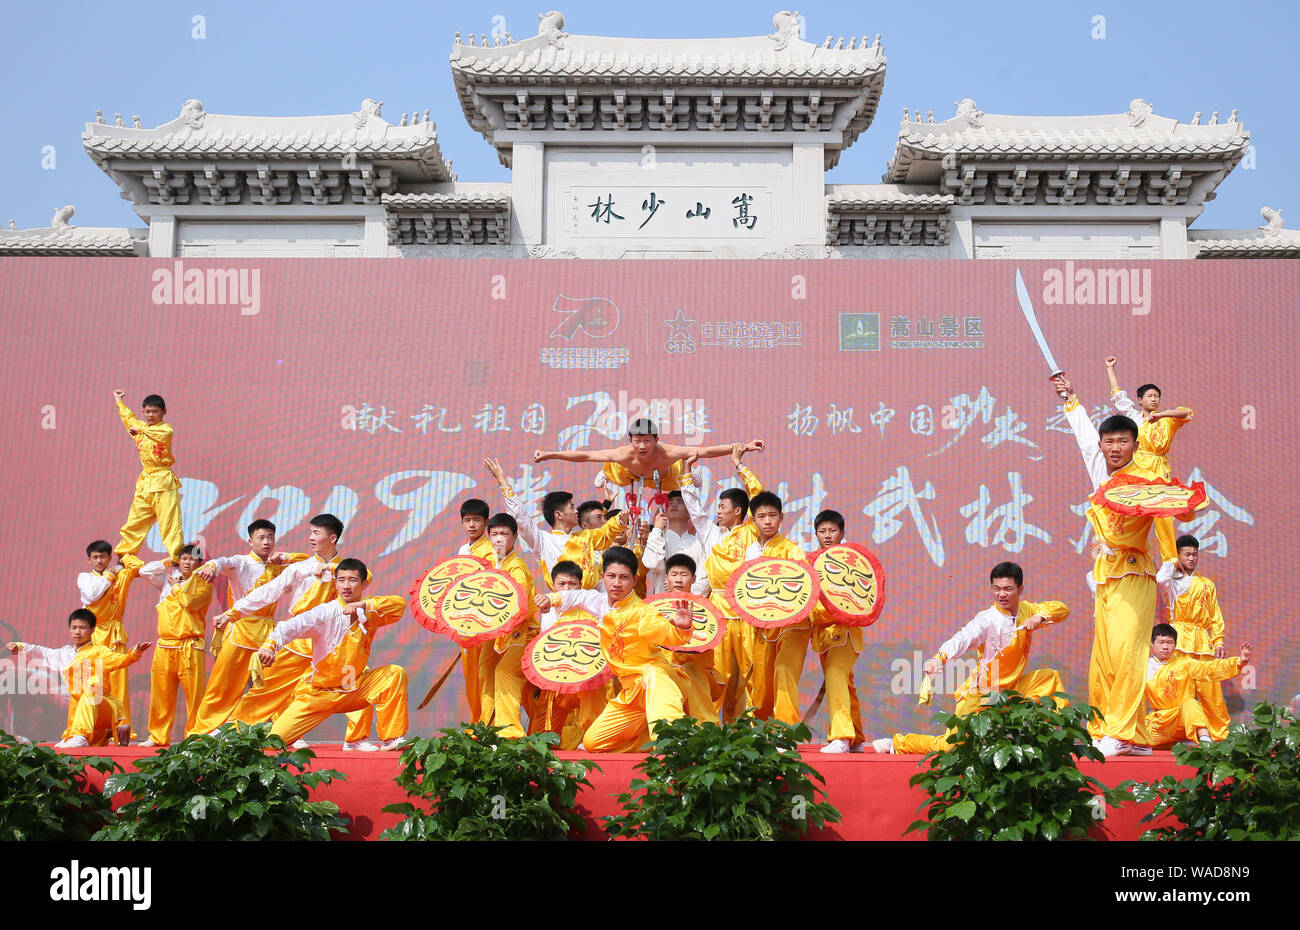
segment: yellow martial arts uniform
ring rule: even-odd
[[[541,631],[534,601],[535,594],[533,580],[527,564],[513,548],[503,559],[497,559],[494,552],[491,561],[494,567],[511,575],[525,591],[529,614],[512,632],[495,638],[490,644],[485,643],[480,652],[479,675],[481,694],[481,721],[505,728],[500,735],[507,738],[519,738],[527,734],[522,719],[525,689],[532,689],[522,671],[523,648]]]
[[[1119,412],[1128,416],[1136,422],[1139,429],[1137,450],[1134,455],[1132,473],[1145,478],[1171,479],[1172,471],[1167,457],[1175,434],[1192,419],[1193,411],[1186,418],[1166,417],[1151,422],[1144,410],[1131,402],[1123,390],[1112,390],[1112,401]],[[1176,541],[1172,518],[1164,517],[1153,520],[1163,562],[1175,560],[1177,556]]]
[[[633,482],[643,480],[633,475],[623,464],[612,462],[605,462],[602,469],[606,479],[615,485],[625,488],[631,487]],[[680,489],[683,479],[683,461],[679,459],[672,463],[666,474],[661,472],[662,489],[664,493]]]
[[[811,630],[811,617],[790,626],[773,629],[755,628],[742,620],[737,624],[748,628],[747,636],[752,645],[753,674],[750,681],[750,702],[756,707],[755,716],[760,719],[776,718],[791,724],[798,723],[801,718],[799,707],[799,682],[806,656]],[[760,557],[782,558],[807,563],[807,557],[801,547],[778,532],[765,544],[751,543],[744,561]]]
[[[482,646],[474,646],[461,649],[461,664],[463,675],[465,692],[469,713],[468,720],[475,721],[481,720],[481,684],[478,677],[478,670]],[[468,546],[461,546],[463,552],[492,562],[494,552],[489,535],[485,533]]]
[[[78,649],[70,644],[58,649],[24,644],[21,653],[60,673],[70,698],[66,727],[59,739],[66,740],[82,735],[91,746],[108,745],[121,714],[119,703],[106,689],[106,679],[140,660],[141,654],[132,651],[118,652],[92,640]]]
[[[225,723],[239,702],[249,679],[249,661],[273,628],[276,603],[273,602],[227,624],[222,634],[221,645],[209,674],[197,715],[186,732],[187,736],[196,733],[206,734]],[[261,565],[262,570],[248,591],[275,579],[285,569],[286,565],[264,563],[256,554],[250,552],[245,558],[253,566]],[[230,604],[234,604],[246,591],[236,592],[232,581]],[[289,563],[301,561],[308,557],[304,554],[292,554]]]
[[[750,518],[726,531],[710,521],[704,512],[691,476],[687,473],[681,477],[680,487],[697,534],[707,554],[704,565],[711,587],[710,599],[726,621],[726,632],[723,640],[715,650],[714,671],[725,687],[734,664],[742,680],[748,677],[749,683],[737,689],[731,706],[720,709],[725,721],[735,720],[746,707],[755,704],[750,695],[758,672],[754,670],[753,627],[739,620],[725,593],[730,576],[743,564],[748,547],[757,539],[757,530]],[[747,466],[741,466],[739,472],[747,494],[751,498],[763,490],[762,482]]]
[[[1199,574],[1184,576],[1178,570],[1178,562],[1166,562],[1157,574],[1157,583],[1165,597],[1170,623],[1176,630],[1177,640],[1176,652],[1197,659],[1213,659],[1225,640],[1225,626],[1214,582]],[[1195,687],[1197,697],[1204,712],[1213,740],[1220,741],[1227,738],[1230,719],[1220,680],[1197,680]]]
[[[121,556],[122,567],[115,575],[106,591],[95,600],[87,602],[87,598],[83,596],[83,606],[95,614],[97,622],[92,634],[92,642],[120,655],[127,653],[127,639],[123,618],[129,588],[143,564],[136,556],[130,554]],[[107,693],[113,700],[119,716],[114,725],[131,727],[130,710],[130,690],[128,673],[124,664],[107,673]],[[104,579],[104,572],[91,572],[82,575]],[[137,736],[132,729],[130,736],[133,740]]]
[[[1059,673],[1051,669],[1026,671],[1034,632],[1024,628],[1025,621],[1036,613],[1046,618],[1044,625],[1059,623],[1069,616],[1069,607],[1058,601],[1032,602],[1021,600],[1014,618],[995,604],[978,614],[950,639],[940,646],[937,656],[944,665],[974,645],[978,645],[976,667],[955,693],[955,715],[966,716],[980,710],[985,696],[991,692],[1013,690],[1028,698],[1041,699],[1064,690]],[[895,734],[893,738],[894,753],[925,753],[950,750],[949,731],[941,736],[922,734]],[[1053,699],[1059,708],[1066,703],[1060,699]]]
[[[409,727],[407,674],[401,666],[389,665],[373,670],[367,667],[373,641],[379,628],[396,623],[404,614],[407,600],[400,596],[365,597],[355,617],[346,616],[341,598],[316,607],[281,623],[264,644],[267,648],[282,649],[288,637],[308,637],[313,649],[312,670],[294,694],[290,706],[277,718],[271,732],[291,744],[335,713],[354,715],[374,709],[380,740],[389,740],[404,735]]]
[[[187,711],[186,733],[193,730],[202,694],[205,665],[204,639],[207,610],[213,594],[213,585],[197,573],[168,587],[157,606],[158,636],[152,664],[149,721],[149,737],[157,746],[168,746],[176,710],[178,684],[184,694]]]
[[[1210,722],[1197,696],[1199,685],[1221,682],[1237,676],[1243,668],[1240,657],[1217,659],[1196,659],[1176,651],[1167,662],[1161,663],[1153,655],[1149,660],[1145,692],[1146,698],[1153,710],[1146,714],[1145,725],[1153,748],[1163,748],[1183,740],[1197,741],[1199,728],[1211,729]],[[1215,736],[1211,730],[1211,737],[1216,740],[1224,738]]]
[[[1153,518],[1149,516],[1122,514],[1090,501],[1086,517],[1098,541],[1092,576],[1095,583],[1094,634],[1089,667],[1089,703],[1101,710],[1104,720],[1090,720],[1089,731],[1094,739],[1108,736],[1119,741],[1147,745],[1142,708],[1146,666],[1156,601],[1155,569],[1147,549]],[[1069,397],[1063,409],[1073,430],[1095,490],[1117,475],[1140,475],[1133,461],[1109,475],[1096,431],[1076,396]]]
[[[722,696],[722,686],[714,676],[715,649],[700,653],[671,652],[672,668],[684,698],[686,714],[702,722],[718,722],[717,700]]]
[[[655,725],[661,721],[671,721],[684,716],[683,697],[672,671],[669,655],[661,646],[686,644],[690,639],[690,629],[680,630],[632,592],[611,607],[606,596],[601,592],[563,591],[551,594],[553,608],[566,610],[579,605],[600,616],[601,647],[621,686],[621,691],[611,699],[583,736],[583,744],[588,752],[636,752],[652,739]]]
[[[864,742],[859,699],[853,675],[853,668],[862,648],[862,628],[836,623],[823,605],[819,604],[814,607],[810,640],[813,651],[819,656],[824,677],[829,724],[826,737],[828,742],[840,739],[848,740],[851,746]]]
[[[122,401],[118,399],[116,406],[124,428],[135,431],[134,438],[142,468],[137,481],[133,500],[116,549],[119,554],[138,554],[150,527],[157,522],[164,547],[171,559],[176,560],[179,549],[184,545],[180,511],[180,482],[172,470],[174,458],[171,448],[173,429],[169,423],[147,424],[136,417]]]
[[[262,685],[256,685],[244,694],[232,712],[229,719],[248,724],[254,724],[273,720],[288,707],[294,696],[294,690],[311,668],[311,645],[306,639],[296,639],[287,643],[277,655],[275,663],[265,671]],[[272,594],[276,595],[269,601],[273,606],[290,587],[301,591],[290,607],[290,616],[294,617],[335,598],[334,573],[343,556],[337,553],[329,563],[329,581],[310,576],[308,569],[316,562],[325,561],[316,555],[292,566],[271,582],[251,591],[246,599],[258,608],[265,607],[264,601]],[[243,615],[238,606],[242,600],[227,611],[240,620]]]

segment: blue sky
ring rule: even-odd
[[[713,37],[768,34],[777,3],[654,2],[634,5],[568,0],[451,5],[423,2],[243,2],[136,0],[121,4],[50,2],[40,4],[3,1],[2,58],[10,77],[0,111],[1,224],[14,217],[22,228],[47,225],[56,206],[73,203],[76,225],[142,226],[114,185],[85,155],[79,135],[98,109],[152,126],[174,118],[187,98],[200,98],[208,112],[285,115],[351,112],[367,96],[385,101],[384,116],[395,123],[401,113],[430,109],[444,152],[463,181],[507,181],[490,146],[465,123],[447,66],[454,32],[489,33],[498,14],[516,39],[534,35],[543,3],[558,4],[570,33],[643,37]],[[962,3],[939,0],[921,5],[826,1],[800,4],[809,39],[881,33],[888,62],[884,93],[875,121],[827,176],[829,183],[877,183],[892,152],[903,107],[952,116],[955,100],[969,96],[986,112],[1052,115],[1125,112],[1135,96],[1150,101],[1158,114],[1188,121],[1195,111],[1229,113],[1237,107],[1257,150],[1254,170],[1235,169],[1196,224],[1196,228],[1254,228],[1263,203],[1283,209],[1288,226],[1300,228],[1300,192],[1293,167],[1300,152],[1300,126],[1295,119],[1295,38],[1300,32],[1300,4],[1253,2],[1120,3],[1116,0]],[[205,39],[191,37],[195,15],[205,17]],[[55,167],[42,168],[43,147],[54,146]],[[1105,17],[1105,39],[1093,38],[1095,16]]]

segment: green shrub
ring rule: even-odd
[[[136,761],[136,771],[109,776],[103,786],[106,797],[125,791],[132,797],[118,809],[118,821],[96,833],[95,840],[329,840],[330,830],[343,831],[348,822],[334,802],[308,800],[308,789],[346,777],[335,770],[303,771],[315,754],[309,750],[289,751],[280,737],[270,735],[270,725],[227,724],[215,736],[197,735]]]
[[[606,819],[607,835],[662,840],[779,840],[800,838],[810,827],[839,822],[840,814],[829,802],[815,798],[826,793],[812,782],[825,780],[795,752],[797,743],[811,737],[806,725],[789,726],[778,721],[758,721],[748,713],[726,725],[686,718],[658,724],[652,750],[636,768],[643,773],[618,800],[624,814]]]
[[[91,756],[81,757],[62,754],[49,747],[26,743],[0,729],[0,840],[13,841],[85,840],[113,819],[110,800],[91,785],[86,772],[87,768],[107,774],[121,769],[112,759]]]
[[[1143,840],[1300,840],[1300,726],[1287,708],[1262,702],[1253,709],[1253,726],[1244,723],[1234,725],[1225,741],[1194,746],[1180,745],[1173,748],[1176,762],[1197,767],[1195,774],[1183,780],[1169,774],[1156,782],[1132,784],[1134,796],[1141,801],[1156,800],[1155,809],[1142,820],[1144,824],[1161,818],[1177,818],[1144,833]]]
[[[562,840],[583,826],[583,817],[574,809],[580,785],[590,786],[586,775],[596,764],[560,761],[552,750],[560,739],[552,733],[532,734],[519,739],[500,738],[501,727],[465,724],[441,730],[441,738],[417,738],[405,747],[396,781],[417,804],[408,801],[384,806],[384,812],[402,814],[404,820],[380,834],[383,840]]]
[[[956,743],[947,751],[928,754],[928,767],[910,779],[910,784],[922,786],[930,798],[920,805],[927,819],[913,822],[905,832],[925,831],[930,840],[1015,840],[1085,838],[1095,823],[1094,790],[1112,804],[1133,799],[1121,789],[1112,789],[1078,770],[1075,758],[1104,759],[1087,734],[1087,722],[1099,713],[1096,708],[1075,705],[1057,709],[1049,698],[1040,702],[1011,691],[992,693],[986,700],[987,708],[969,715],[939,714],[935,718],[947,729],[955,730],[949,741]]]

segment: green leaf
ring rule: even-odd
[[[976,805],[971,801],[963,801],[955,804],[948,808],[946,813],[951,817],[958,818],[965,822],[969,822],[976,812]]]

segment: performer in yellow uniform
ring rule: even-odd
[[[171,469],[175,460],[172,451],[173,428],[164,421],[166,410],[164,399],[154,393],[143,398],[141,410],[143,419],[136,418],[124,402],[125,393],[117,389],[114,393],[117,410],[124,426],[136,444],[142,469],[137,481],[133,500],[116,549],[118,553],[136,555],[143,544],[150,527],[156,522],[168,557],[174,560],[184,542],[181,524],[179,480]]]
[[[523,649],[540,631],[534,600],[533,580],[527,565],[515,549],[519,525],[510,514],[498,513],[488,521],[488,534],[493,547],[492,566],[512,576],[524,590],[530,615],[511,632],[498,637],[482,647],[480,654],[479,675],[481,690],[481,722],[503,727],[502,736],[508,738],[521,738],[527,733],[522,720],[523,704],[525,688],[532,689],[522,671]]]
[[[754,675],[754,629],[738,619],[725,594],[729,579],[745,560],[745,554],[757,537],[757,531],[749,516],[750,497],[763,491],[763,486],[756,475],[743,463],[744,448],[738,444],[732,447],[732,461],[745,488],[730,488],[721,492],[716,509],[717,523],[710,520],[699,498],[699,491],[688,467],[681,482],[682,500],[686,505],[697,536],[706,555],[704,566],[711,588],[710,598],[728,625],[723,642],[715,651],[714,672],[724,686],[724,696],[728,691],[733,695],[728,705],[720,708],[724,720],[735,720],[752,701],[749,692]],[[737,677],[734,684],[729,683],[734,670]]]
[[[123,618],[129,588],[144,563],[131,554],[120,556],[116,571],[109,568],[113,553],[111,543],[98,539],[87,546],[86,550],[90,571],[79,573],[77,583],[82,607],[90,610],[96,618],[92,634],[94,643],[123,656],[127,650],[127,638]],[[120,716],[115,725],[115,734],[119,745],[126,745],[136,737],[131,725],[129,677],[125,665],[105,674],[107,689]]]
[[[1197,659],[1177,649],[1180,636],[1172,625],[1162,623],[1154,625],[1145,688],[1146,699],[1152,709],[1146,716],[1146,726],[1154,747],[1163,748],[1185,739],[1205,743],[1222,738],[1213,736],[1210,721],[1196,695],[1201,684],[1214,683],[1235,677],[1252,663],[1254,646],[1249,643],[1241,644],[1239,657],[1212,659]]]
[[[147,747],[170,745],[170,733],[176,713],[176,697],[178,684],[184,695],[187,709],[186,732],[192,731],[202,697],[205,666],[204,642],[207,611],[213,594],[212,583],[195,570],[202,561],[195,544],[186,544],[179,550],[177,563],[173,565],[170,560],[150,562],[140,569],[141,576],[162,590],[157,606],[158,646],[152,664],[149,721],[149,739],[140,745]]]
[[[41,665],[62,675],[70,698],[66,728],[55,747],[62,748],[107,745],[113,732],[115,721],[120,715],[119,703],[105,690],[105,677],[138,661],[153,643],[143,642],[124,652],[119,653],[93,641],[92,634],[97,624],[95,613],[82,607],[71,612],[68,621],[70,644],[59,648],[50,648],[15,642],[6,643],[6,649],[13,655],[24,654],[28,662]]]
[[[490,561],[492,554],[491,542],[486,532],[487,523],[490,513],[487,503],[480,499],[472,498],[465,501],[460,508],[460,520],[466,539],[457,553],[461,555],[471,555]],[[482,646],[475,646],[461,649],[461,664],[470,720],[479,720],[481,712],[481,684],[478,678],[478,669]]]
[[[797,724],[801,717],[799,707],[799,684],[811,631],[811,618],[792,625],[775,629],[753,628],[753,656],[754,670],[751,682],[751,701],[756,707],[755,716],[761,719],[775,718],[789,724]],[[741,563],[762,557],[779,558],[807,562],[806,555],[800,546],[780,533],[783,516],[781,499],[773,492],[763,491],[750,499],[750,513],[756,529],[756,538],[747,548]]]
[[[249,679],[249,662],[273,627],[276,601],[243,616],[237,622],[229,623],[220,616],[214,621],[213,651],[217,659],[210,671],[198,714],[187,734],[210,733],[227,721],[242,695]],[[278,577],[286,565],[304,560],[309,556],[301,553],[284,554],[275,552],[276,527],[270,520],[258,519],[247,526],[250,550],[247,554],[210,559],[196,572],[211,581],[224,574],[229,583],[227,603],[231,606],[254,589]]]
[[[309,521],[308,546],[309,558],[291,565],[276,578],[252,590],[221,615],[226,622],[237,621],[245,615],[275,604],[287,593],[292,617],[335,599],[334,572],[342,558],[336,547],[345,526],[334,514],[319,514]],[[295,639],[286,643],[273,668],[266,671],[261,684],[255,684],[240,700],[231,715],[231,720],[251,724],[273,720],[289,706],[295,689],[310,669],[311,645],[307,639]],[[346,739],[344,749],[364,748],[370,725],[370,715],[363,710],[350,717],[351,725]]]
[[[625,547],[612,547],[602,556],[604,593],[589,590],[556,592],[537,597],[540,609],[566,611],[578,605],[600,618],[601,647],[621,686],[621,691],[610,701],[585,734],[582,742],[588,752],[635,752],[651,739],[659,721],[672,721],[684,715],[682,694],[672,672],[668,654],[659,646],[688,643],[693,622],[688,602],[683,602],[671,623],[640,599],[634,591],[637,568],[637,557]]]
[[[964,716],[980,711],[985,695],[995,691],[1013,690],[1027,697],[1040,700],[1064,690],[1059,673],[1052,669],[1026,671],[1034,630],[1063,621],[1069,616],[1069,609],[1059,601],[1030,602],[1020,599],[1023,592],[1023,571],[1018,564],[1002,561],[990,573],[994,604],[978,614],[940,647],[936,655],[926,662],[923,670],[926,675],[938,675],[944,665],[973,646],[978,646],[976,667],[955,693],[955,715]],[[927,753],[951,749],[948,732],[941,736],[922,734],[895,734],[893,738],[873,739],[873,750],[883,753]],[[1054,697],[1058,707],[1066,702]]]
[[[1177,632],[1177,652],[1193,659],[1222,659],[1224,655],[1225,626],[1214,582],[1196,573],[1199,562],[1199,542],[1193,535],[1183,535],[1176,540],[1177,560],[1163,563],[1155,578],[1168,610],[1169,623]],[[1220,680],[1197,680],[1195,687],[1197,699],[1204,711],[1212,738],[1219,742],[1227,737],[1230,719]]]
[[[722,686],[713,676],[716,648],[702,652],[672,652],[672,666],[685,701],[685,713],[702,722],[718,722],[717,698],[721,696]],[[696,582],[696,564],[689,555],[680,552],[666,558],[663,571],[663,589],[665,593],[692,593]]]
[[[824,606],[819,603],[814,607],[811,619],[811,647],[820,659],[824,677],[829,720],[826,745],[820,751],[825,753],[864,752],[864,741],[859,698],[853,675],[853,668],[862,649],[862,628],[838,623]],[[843,542],[845,535],[843,514],[827,509],[815,516],[814,528],[821,550]],[[814,561],[816,553],[808,559]]]
[[[544,691],[530,720],[529,733],[552,732],[560,736],[559,749],[574,750],[578,748],[586,730],[599,714],[612,694],[612,687],[607,683],[604,687],[573,694],[561,694],[551,691]],[[552,590],[557,591],[582,590],[583,572],[577,564],[562,560],[552,567]],[[541,618],[541,630],[547,630],[553,623],[580,620],[596,625],[598,621],[596,617],[580,607],[575,607],[557,616],[554,611]]]
[[[292,745],[333,714],[375,710],[381,750],[398,749],[408,728],[408,685],[406,672],[401,666],[387,665],[374,670],[366,668],[377,629],[398,622],[406,610],[406,599],[399,596],[362,597],[370,579],[366,565],[359,560],[350,558],[339,561],[334,582],[339,596],[279,624],[258,653],[264,666],[274,667],[277,652],[291,639],[309,638],[313,651],[311,671],[296,692],[288,709],[277,718],[271,732]]]
[[[1123,514],[1092,501],[1087,511],[1088,522],[1097,539],[1092,579],[1095,585],[1094,634],[1089,670],[1089,703],[1102,711],[1103,719],[1089,721],[1089,731],[1103,755],[1149,754],[1142,709],[1147,647],[1154,618],[1156,593],[1154,564],[1147,550],[1153,520],[1151,516]],[[1140,477],[1132,459],[1137,449],[1138,427],[1131,418],[1119,414],[1106,419],[1095,429],[1065,376],[1053,377],[1054,390],[1065,399],[1064,411],[1080,448],[1093,490],[1117,475]]]
[[[629,444],[610,449],[544,452],[538,449],[534,454],[534,463],[552,460],[603,463],[603,473],[607,481],[622,487],[632,487],[634,481],[640,481],[644,487],[652,487],[657,472],[659,480],[658,490],[669,491],[679,488],[681,480],[689,472],[690,464],[683,464],[682,459],[715,458],[732,454],[733,444],[696,447],[679,445],[660,441],[658,426],[649,418],[637,418],[628,425]],[[743,444],[744,451],[762,451],[764,444],[760,439]]]
[[[1142,384],[1137,390],[1138,405],[1133,403],[1119,385],[1115,370],[1117,361],[1113,355],[1105,359],[1111,391],[1111,401],[1117,411],[1133,420],[1139,427],[1138,448],[1134,455],[1134,474],[1147,478],[1171,479],[1172,471],[1167,457],[1175,434],[1193,417],[1193,409],[1181,406],[1170,410],[1160,411],[1161,390],[1154,384]],[[1175,535],[1172,517],[1155,518],[1154,524],[1163,562],[1173,561],[1176,557]]]

